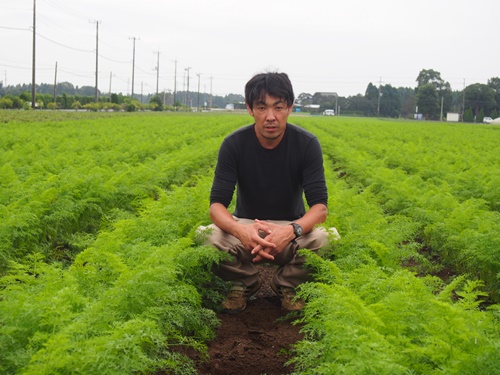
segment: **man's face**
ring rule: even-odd
[[[277,146],[283,137],[286,127],[288,117],[292,110],[292,106],[288,107],[287,103],[281,99],[276,97],[270,96],[266,94],[264,101],[255,101],[252,108],[247,105],[247,109],[250,115],[254,117],[256,134],[261,144],[267,148],[273,148]]]

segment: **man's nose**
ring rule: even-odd
[[[275,118],[275,112],[273,108],[268,108],[266,114],[266,119],[269,120],[274,120]]]

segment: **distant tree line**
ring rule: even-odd
[[[162,92],[157,95],[151,94],[144,95],[136,93],[133,98],[129,95],[125,95],[121,93],[107,93],[98,92],[98,100],[95,102],[95,88],[90,86],[79,87],[67,82],[62,82],[57,84],[54,92],[54,84],[41,84],[36,86],[36,107],[42,109],[85,109],[94,111],[103,110],[123,110],[127,111],[150,110],[181,110],[186,111],[209,108],[225,108],[227,104],[231,104],[244,101],[244,96],[232,94],[224,96],[211,95],[206,93],[179,91],[175,93],[169,92]],[[29,109],[32,103],[31,90],[31,84],[25,84],[13,86],[3,86],[0,81],[0,109]]]
[[[396,118],[414,118],[416,113],[429,120],[439,120],[449,112],[460,113],[464,122],[481,122],[485,116],[498,118],[500,110],[500,77],[490,78],[486,84],[475,83],[467,86],[461,91],[453,91],[449,83],[443,80],[440,73],[432,69],[422,69],[416,79],[417,87],[394,87],[389,84],[377,86],[370,82],[367,87],[365,93],[347,97],[331,95],[302,93],[296,99],[296,107],[306,107],[314,104],[315,109],[308,109],[309,112],[321,113],[326,109],[336,109],[340,115],[361,116],[374,116]],[[133,97],[119,93],[106,94],[99,92],[97,103],[95,99],[95,88],[90,86],[76,87],[66,81],[56,85],[42,84],[36,86],[36,102],[38,108],[53,109],[122,110],[128,111],[147,110],[161,111],[166,110],[187,111],[210,108],[224,108],[231,103],[236,109],[245,108],[243,95],[235,94],[219,96],[204,93],[180,91],[176,92],[163,92],[156,95],[150,94],[144,95],[136,93]],[[31,84],[4,87],[0,81],[0,109],[29,109],[31,105]]]
[[[441,116],[446,117],[446,113],[453,112],[461,114],[465,122],[481,122],[485,116],[498,118],[500,110],[500,78],[496,77],[489,79],[487,84],[474,83],[468,86],[462,91],[453,91],[449,83],[443,80],[439,72],[431,69],[423,69],[419,74],[416,80],[417,84],[416,88],[406,87],[394,87],[389,84],[377,86],[372,83],[369,83],[364,94],[346,97],[332,95],[301,93],[297,98],[297,104],[305,107],[312,104],[320,105],[319,107],[310,111],[320,113],[327,109],[337,109],[340,115],[363,116],[375,116],[395,118],[414,118],[415,114],[421,114],[423,118],[431,120],[439,120]]]

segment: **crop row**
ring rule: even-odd
[[[27,254],[41,251],[51,260],[68,260],[68,255],[75,254],[82,250],[103,224],[124,213],[134,213],[138,202],[144,197],[158,195],[157,189],[168,189],[171,185],[182,184],[199,170],[204,171],[213,164],[219,137],[226,131],[218,127],[216,118],[209,118],[193,126],[187,119],[180,117],[174,121],[158,116],[151,116],[145,125],[139,117],[122,117],[89,121],[49,122],[33,126],[13,124],[3,125],[0,143],[0,241],[0,271],[5,269],[9,259],[20,259]]]
[[[484,281],[488,292],[495,301],[499,302],[500,271],[500,214],[498,210],[500,171],[500,133],[497,128],[485,127],[475,128],[471,126],[429,125],[388,123],[368,131],[363,123],[351,122],[346,123],[338,122],[333,126],[323,121],[315,123],[315,131],[322,134],[324,151],[334,160],[336,172],[351,185],[373,194],[386,213],[402,216],[415,223],[416,229],[413,237],[405,240],[420,243],[419,252],[406,261],[411,263],[420,258],[420,271],[424,273],[446,267],[456,274],[467,273]],[[420,255],[427,255],[427,261],[422,262]]]
[[[296,347],[295,362],[297,373],[304,374],[336,373],[351,374],[488,374],[500,371],[500,362],[497,358],[500,342],[497,308],[492,306],[487,312],[478,308],[486,297],[481,280],[468,279],[464,274],[448,280],[432,275],[416,275],[409,266],[401,266],[402,260],[411,257],[423,263],[427,260],[418,253],[420,244],[413,239],[419,230],[419,223],[404,215],[387,213],[375,194],[336,177],[338,164],[328,159],[328,175],[330,198],[330,213],[327,224],[335,226],[341,234],[341,239],[333,241],[333,250],[322,257],[308,255],[309,263],[316,271],[316,282],[307,284],[302,289],[302,294],[307,301],[304,316],[300,319],[306,336]]]

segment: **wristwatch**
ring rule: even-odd
[[[299,224],[295,223],[290,223],[293,227],[295,237],[294,240],[303,235],[303,229]]]

